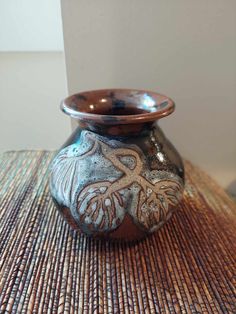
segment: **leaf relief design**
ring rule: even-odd
[[[174,207],[178,204],[181,198],[183,189],[183,183],[181,178],[174,174],[167,171],[149,170],[146,165],[141,151],[137,148],[124,146],[125,144],[114,140],[106,144],[102,138],[88,131],[83,131],[81,137],[80,145],[74,146],[72,145],[60,152],[55,161],[51,178],[51,185],[55,194],[55,198],[65,205],[69,207],[80,228],[88,233],[99,232],[105,232],[113,230],[121,224],[126,213],[132,216],[135,223],[147,231],[153,231],[162,225],[170,216]],[[81,145],[85,145],[84,149],[81,150]]]
[[[122,193],[118,191],[115,191],[110,193],[109,189],[112,185],[112,183],[108,181],[105,181],[91,184],[83,189],[79,194],[77,200],[77,206],[79,210],[79,221],[82,225],[85,224],[88,232],[91,232],[112,230],[119,226],[123,219],[125,214],[124,207],[124,201]]]
[[[158,228],[167,220],[168,220],[172,213],[171,208],[174,208],[179,202],[181,198],[183,188],[181,184],[176,177],[176,181],[172,180],[162,180],[153,184],[152,188],[148,183],[148,187],[145,183],[147,183],[144,180],[142,188],[139,194],[139,200],[138,205],[135,212],[135,217],[140,224],[146,229],[152,231]],[[168,172],[166,175],[168,176]]]
[[[83,167],[86,168],[86,164],[82,161],[89,156],[94,154],[97,148],[97,143],[83,141],[83,145],[73,144],[61,150],[58,154],[54,159],[51,165],[50,188],[52,195],[57,201],[60,204],[65,206],[70,207],[75,197],[78,187],[79,177]]]

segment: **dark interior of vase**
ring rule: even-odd
[[[137,115],[146,113],[157,112],[164,109],[169,105],[167,97],[155,93],[136,90],[115,89],[113,90],[100,90],[87,92],[76,94],[68,98],[65,102],[66,107],[73,110],[77,112],[82,112],[95,114],[102,115],[114,115],[118,116],[127,115]]]

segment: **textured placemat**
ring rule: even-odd
[[[158,232],[136,245],[100,242],[90,239],[71,230],[58,214],[49,195],[48,184],[48,166],[53,153],[24,151],[5,153],[0,158],[0,297],[1,313],[236,313],[236,206],[219,186],[214,183],[208,176],[186,161],[187,178],[185,195],[182,204],[167,225]]]

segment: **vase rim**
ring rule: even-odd
[[[153,91],[134,89],[113,88],[109,89],[102,89],[79,92],[64,99],[61,104],[61,110],[73,118],[83,121],[100,124],[135,124],[155,121],[171,114],[175,108],[175,104],[173,100],[166,96]]]

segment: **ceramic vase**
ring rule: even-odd
[[[90,236],[99,237],[109,239],[138,240],[155,231],[167,222],[181,200],[184,187],[184,167],[180,156],[174,147],[167,139],[158,125],[158,120],[172,113],[175,106],[171,99],[158,93],[141,90],[115,89],[107,89],[79,93],[66,98],[61,107],[64,112],[77,120],[78,127],[56,155],[51,165],[50,188],[53,199],[62,215],[72,228],[77,229]]]

